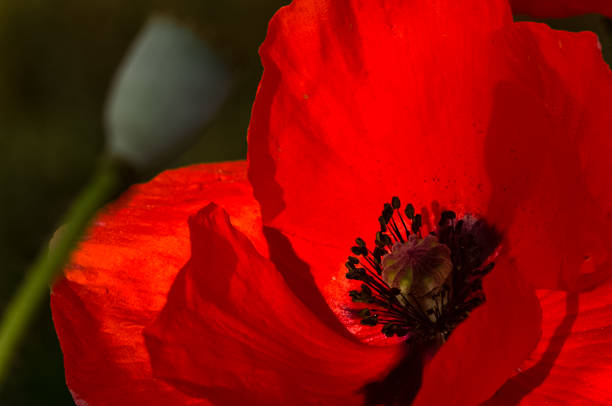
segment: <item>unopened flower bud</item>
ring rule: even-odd
[[[147,169],[164,162],[185,147],[198,130],[212,118],[229,93],[230,77],[223,65],[198,37],[188,29],[167,18],[156,17],[149,22],[136,40],[117,73],[108,98],[105,115],[105,122],[108,138],[108,147],[111,155],[123,159],[138,169]]]

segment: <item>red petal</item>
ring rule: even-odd
[[[190,219],[192,258],[179,274],[169,294],[167,304],[154,324],[146,330],[145,336],[156,374],[192,395],[206,398],[216,405],[238,404],[247,400],[254,405],[314,404],[362,404],[362,397],[358,392],[364,384],[380,376],[399,359],[399,347],[372,347],[344,337],[329,329],[288,290],[282,277],[269,260],[261,256],[246,237],[231,225],[225,212],[216,205],[210,205]]]
[[[486,130],[493,101],[493,88],[497,75],[490,65],[491,32],[512,22],[506,1],[365,1],[298,0],[280,11],[272,20],[266,41],[261,49],[264,73],[254,107],[249,135],[250,178],[266,224],[277,228],[288,237],[294,250],[310,267],[316,283],[328,299],[340,292],[343,300],[347,297],[342,268],[350,247],[357,236],[373,241],[382,205],[394,195],[436,214],[444,207],[452,208],[460,214],[464,212],[483,213],[490,194],[490,184],[484,163]]]
[[[543,311],[542,338],[537,348],[520,369],[520,373],[506,383],[485,406],[527,405],[603,405],[612,403],[612,283],[609,282],[593,291],[581,294],[552,291],[540,291],[538,294]]]
[[[473,311],[469,318],[454,331],[424,372],[423,385],[414,405],[444,405],[467,406],[476,405],[490,397],[520,365],[537,343],[540,329],[541,315],[537,299],[532,288],[520,277],[512,260],[501,256],[492,273],[484,279],[484,288],[487,298],[486,303]]]
[[[171,284],[179,270],[190,257],[187,217],[213,200],[223,203],[233,217],[234,224],[256,241],[259,249],[265,252],[265,244],[258,232],[261,226],[258,214],[258,206],[251,196],[251,190],[246,178],[246,162],[235,162],[222,164],[195,166],[163,173],[151,182],[133,187],[116,202],[105,208],[99,215],[66,270],[66,275],[54,285],[51,300],[54,321],[63,352],[67,383],[79,405],[99,406],[118,405],[204,405],[209,403],[188,397],[166,384],[153,378],[149,358],[144,345],[142,329],[153,320],[164,304]]]
[[[484,215],[505,232],[512,255],[516,256],[518,268],[538,287],[573,289],[590,287],[609,276],[610,250],[608,235],[612,235],[612,189],[607,187],[612,145],[607,134],[612,126],[611,77],[593,34],[556,32],[540,24],[510,24],[508,11],[498,2],[366,2],[358,3],[301,0],[284,9],[271,22],[268,37],[261,50],[265,71],[255,103],[249,136],[251,165],[249,175],[266,224],[286,235],[295,254],[309,265],[314,280],[329,301],[335,300],[345,288],[341,275],[343,256],[355,237],[373,238],[381,205],[395,194],[435,214],[444,208]],[[337,312],[343,302],[330,304]]]
[[[527,14],[538,17],[564,17],[589,13],[599,13],[612,18],[612,3],[608,0],[510,0],[513,12],[519,14]]]
[[[553,30],[542,24],[522,23],[503,33],[507,36],[499,41],[498,46],[506,51],[506,64],[502,65],[511,80],[499,84],[496,90],[498,103],[493,107],[486,147],[487,171],[494,186],[487,218],[503,230],[518,267],[536,286],[545,288],[580,289],[588,288],[607,278],[612,270],[612,190],[609,186],[609,175],[612,171],[610,130],[612,126],[612,74],[602,58],[597,38],[591,33],[571,33]]]

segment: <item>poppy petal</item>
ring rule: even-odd
[[[337,277],[356,236],[373,242],[383,204],[396,195],[434,216],[446,207],[460,214],[467,212],[482,214],[491,191],[483,157],[494,83],[499,79],[495,69],[491,69],[491,33],[513,22],[506,1],[366,1],[296,0],[272,18],[266,40],[260,50],[265,71],[255,101],[249,133],[249,177],[261,206],[264,223],[287,237],[296,255],[309,265],[314,281],[327,299],[343,289],[343,277]],[[316,247],[329,247],[330,257]],[[424,223],[432,224],[428,214]]]
[[[583,293],[552,291],[538,291],[538,296],[543,310],[542,337],[536,349],[514,377],[507,382],[484,406],[537,405],[600,405],[609,404],[612,399],[612,385],[610,385],[612,374],[612,301],[612,283],[608,282],[592,291]]]
[[[487,171],[493,187],[487,216],[492,222],[504,232],[511,254],[516,260],[518,269],[538,288],[578,290],[591,288],[610,276],[612,260],[610,237],[612,233],[612,190],[609,186],[609,175],[612,171],[610,132],[612,125],[612,73],[602,58],[597,38],[592,32],[572,33],[553,30],[543,24],[517,22],[498,39],[499,48],[506,49],[506,62],[499,67],[508,70],[507,75],[511,80],[499,83],[495,90],[499,103],[494,105],[486,146]]]
[[[365,383],[378,378],[399,358],[399,347],[373,347],[344,337],[329,329],[288,290],[282,277],[269,260],[260,255],[246,236],[234,228],[223,209],[212,203],[190,219],[192,257],[176,278],[164,308],[154,323],[144,331],[155,374],[191,395],[205,398],[217,405],[239,404],[247,398],[252,405],[303,404],[362,404],[363,400],[359,390]]]
[[[598,13],[612,18],[612,3],[608,0],[510,0],[511,6],[514,13],[521,14],[526,14],[537,17],[566,17],[576,15],[591,13]]]
[[[257,204],[252,197],[250,185],[246,180],[246,162],[202,165],[165,172],[146,184],[134,186],[120,198],[100,212],[66,268],[65,275],[54,284],[51,297],[51,304],[55,326],[64,355],[64,363],[67,383],[78,405],[100,406],[115,405],[207,405],[208,403],[185,395],[163,382],[153,378],[149,359],[142,335],[142,329],[153,320],[164,304],[172,282],[180,269],[190,259],[187,218],[212,200],[220,202],[227,207],[237,227],[248,234],[262,252],[266,250],[263,237],[259,235],[261,226]]]
[[[611,257],[606,235],[612,234],[612,196],[607,184],[612,144],[606,141],[612,122],[610,71],[604,62],[594,34],[556,32],[541,24],[512,24],[504,6],[495,2],[461,3],[461,10],[453,10],[454,2],[372,2],[358,3],[302,0],[283,9],[271,22],[266,42],[261,49],[264,73],[255,104],[249,135],[251,164],[249,174],[266,225],[287,236],[296,255],[309,265],[314,281],[330,302],[332,293],[343,288],[337,275],[341,249],[351,247],[354,237],[373,237],[382,203],[397,194],[423,208],[427,218],[445,208],[483,215],[506,233],[519,270],[539,288],[587,289],[609,276]],[[332,258],[321,255],[311,245],[335,247]]]
[[[458,326],[424,371],[423,384],[414,405],[447,405],[466,406],[477,405],[489,398],[515,371],[519,367],[536,345],[539,337],[541,318],[540,308],[534,290],[521,276],[517,271],[513,260],[502,254],[498,259],[493,272],[484,279],[484,288],[487,298],[485,304],[475,309],[465,322]]]

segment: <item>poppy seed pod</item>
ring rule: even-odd
[[[429,235],[422,239],[412,234],[405,243],[395,245],[392,251],[382,259],[382,277],[389,286],[397,288],[403,293],[407,294],[412,293],[417,297],[421,297],[442,286],[452,269],[452,265],[450,257],[450,251],[447,246],[439,243],[435,237]]]

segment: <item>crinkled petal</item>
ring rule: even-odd
[[[537,17],[566,17],[576,15],[591,13],[598,13],[612,18],[612,3],[608,0],[510,0],[511,6],[514,13],[531,15]]]
[[[542,337],[536,349],[514,377],[507,382],[484,406],[507,406],[520,404],[525,406],[548,405],[606,405],[612,403],[612,283],[608,282],[594,290],[586,293],[568,293],[557,291],[539,291],[538,296],[543,310]]]
[[[250,405],[363,405],[363,397],[360,391],[364,384],[380,377],[400,359],[400,347],[374,347],[346,338],[327,327],[286,288],[285,281],[269,260],[260,255],[246,236],[234,228],[224,210],[212,203],[190,219],[192,257],[176,278],[164,308],[154,323],[144,332],[156,375],[192,395],[206,398],[216,405],[240,404],[247,400]]]
[[[161,381],[153,378],[149,357],[144,345],[142,329],[154,319],[165,303],[167,294],[176,275],[190,257],[187,218],[212,200],[224,204],[237,227],[248,235],[262,252],[266,252],[266,246],[262,236],[258,205],[252,197],[250,185],[246,180],[246,162],[235,162],[222,164],[202,165],[165,172],[148,183],[133,187],[118,200],[101,211],[65,270],[65,276],[54,284],[51,299],[54,322],[63,352],[67,383],[78,406],[141,405],[207,405],[208,402],[187,396]]]

